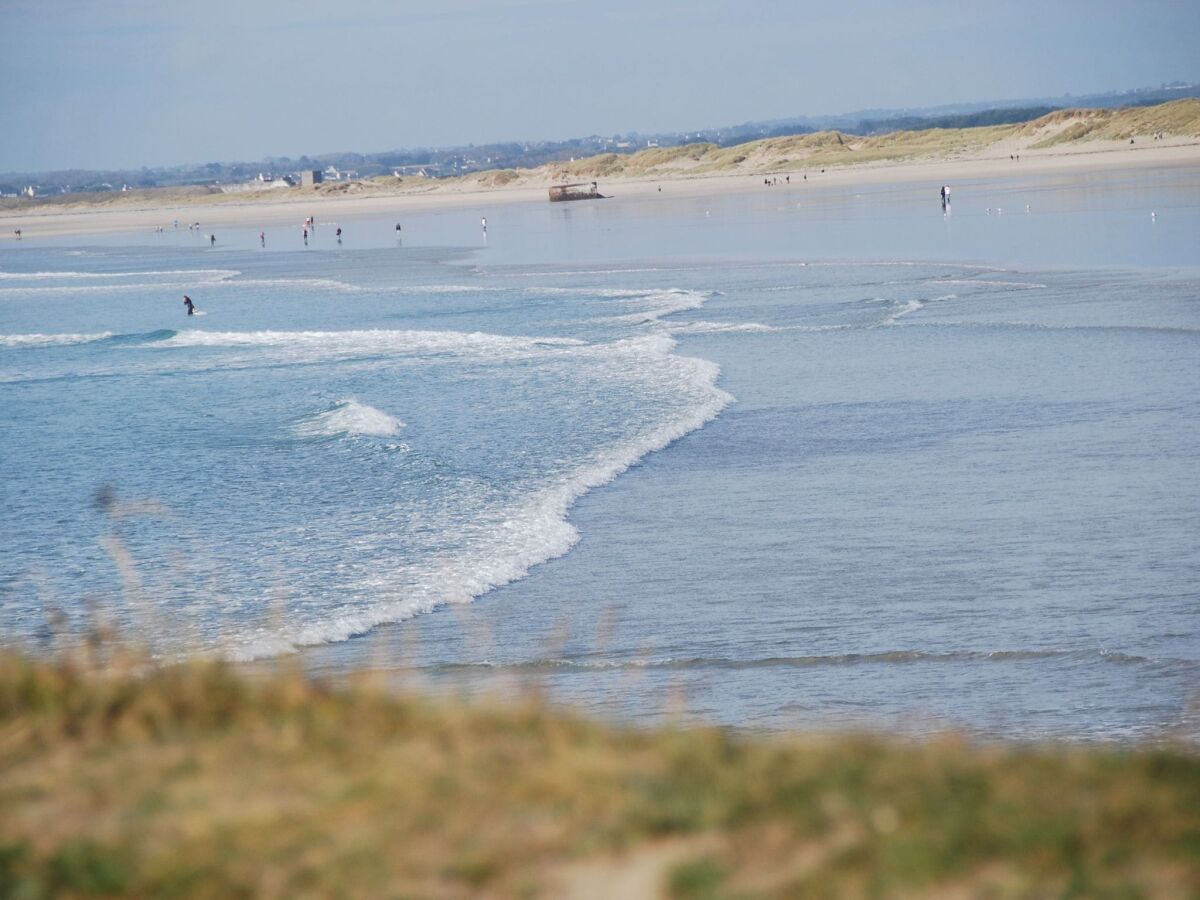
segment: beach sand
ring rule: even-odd
[[[0,240],[15,241],[14,230],[21,229],[23,238],[143,231],[169,227],[175,218],[182,223],[200,221],[204,232],[233,227],[264,228],[297,223],[315,212],[326,220],[366,216],[392,216],[415,211],[491,206],[505,203],[546,202],[551,178],[537,170],[514,186],[483,187],[477,177],[443,183],[426,181],[394,189],[372,185],[372,193],[347,196],[296,188],[282,191],[280,196],[212,195],[191,202],[146,200],[105,195],[103,201],[67,205],[45,204],[0,211]],[[763,189],[763,177],[778,176],[781,190],[796,192],[828,187],[847,188],[889,183],[938,185],[1004,177],[1189,166],[1200,164],[1200,143],[1192,139],[1171,139],[1151,144],[1130,145],[1119,141],[1095,141],[1038,151],[998,142],[972,158],[895,161],[821,169],[797,164],[772,166],[769,171],[731,174],[688,174],[686,170],[655,178],[601,179],[600,190],[608,196],[625,199],[667,195],[674,197],[696,197]],[[782,179],[791,174],[791,183],[783,187]],[[1012,152],[1020,153],[1019,162],[1009,158]]]

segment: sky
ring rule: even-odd
[[[322,0],[0,0],[0,171],[122,168],[353,151],[359,152],[632,132],[684,131],[777,118],[1000,99],[1091,93],[1200,78],[1200,2],[1081,0],[822,0],[554,0]]]

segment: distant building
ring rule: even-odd
[[[303,170],[301,173],[301,185],[307,187],[322,183],[324,179],[323,173],[318,170]]]
[[[414,176],[426,178],[434,178],[439,177],[442,173],[442,167],[438,164],[431,164],[420,164],[396,166],[392,166],[392,174],[398,178],[406,176]]]

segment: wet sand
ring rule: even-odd
[[[310,214],[319,213],[322,218],[399,215],[406,212],[546,201],[549,180],[512,187],[484,188],[473,182],[425,183],[415,188],[353,196],[333,196],[294,189],[281,192],[281,197],[240,197],[236,194],[194,202],[132,203],[105,207],[80,204],[65,206],[46,205],[0,212],[0,240],[15,241],[14,229],[21,229],[26,241],[37,237],[127,232],[168,228],[176,218],[182,223],[199,221],[204,232],[230,227],[259,228],[298,223]],[[1174,142],[1152,145],[1134,145],[1097,141],[1062,149],[1039,151],[1020,150],[1020,161],[1010,159],[1004,146],[994,145],[987,156],[956,160],[930,159],[829,168],[825,171],[803,166],[774,170],[770,174],[780,179],[779,189],[798,192],[816,187],[849,187],[888,183],[927,183],[934,185],[1000,177],[1189,166],[1200,163],[1200,142]],[[706,196],[762,189],[765,173],[690,175],[684,172],[657,178],[601,180],[600,191],[612,197],[647,197],[660,193],[674,197]],[[791,184],[782,184],[786,175],[791,175]]]

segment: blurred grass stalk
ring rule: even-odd
[[[18,650],[0,651],[0,898],[111,896],[162,897],[696,898],[891,897],[1200,897],[1200,759],[1193,744],[1163,742],[1139,747],[1005,744],[974,745],[958,735],[917,741],[854,734],[741,735],[686,723],[682,689],[665,699],[669,724],[647,730],[605,725],[550,705],[540,672],[503,671],[473,694],[467,673],[449,693],[418,682],[393,658],[394,639],[373,644],[366,668],[332,682],[307,675],[298,656],[237,668],[213,653],[186,655],[184,642],[197,633],[161,619],[119,529],[133,515],[171,516],[154,503],[121,504],[110,490],[96,497],[114,526],[104,543],[120,573],[135,633],[126,638],[94,611],[86,634],[71,639],[55,607],[48,607],[56,648],[36,658]],[[486,660],[495,649],[493,633],[464,609],[459,611],[468,660]],[[546,659],[558,659],[570,637],[565,620],[548,632]],[[616,623],[610,610],[597,622],[596,645],[605,648]],[[283,621],[287,597],[280,592],[263,614]],[[406,661],[417,658],[409,634],[400,635]],[[147,639],[166,633],[174,637],[159,647]]]

